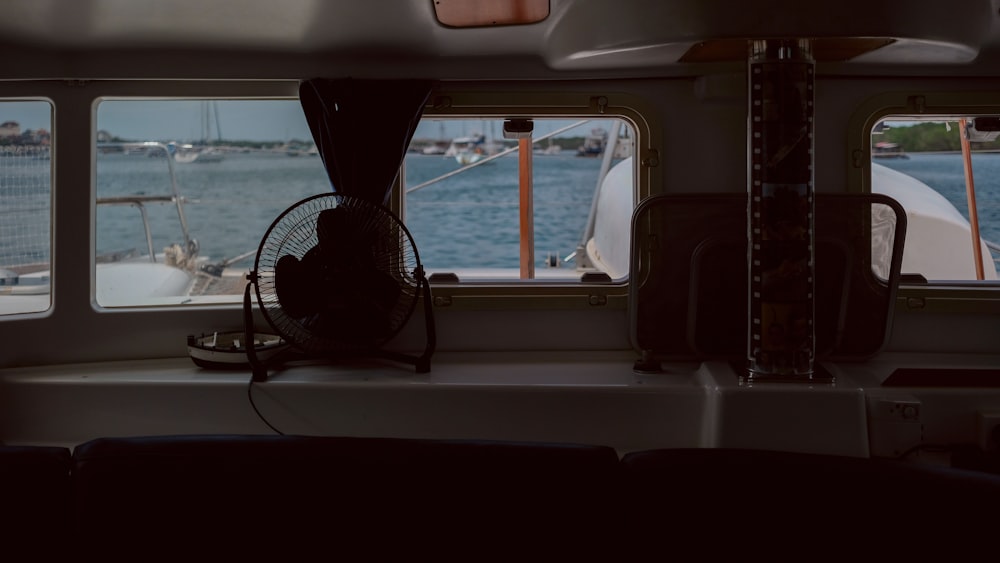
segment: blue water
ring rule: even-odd
[[[190,235],[200,243],[201,255],[214,259],[230,258],[256,249],[273,220],[290,205],[310,195],[329,192],[329,185],[319,157],[289,157],[282,154],[234,154],[217,163],[175,165],[180,193],[193,201],[184,207]],[[404,215],[423,264],[430,269],[461,267],[519,267],[518,160],[514,154],[471,169],[409,194]],[[558,155],[534,158],[535,253],[537,266],[542,267],[549,252],[563,258],[575,251],[586,225],[601,160]],[[120,155],[101,155],[97,165],[98,197],[170,193],[166,164],[163,159]],[[98,210],[97,253],[146,248],[139,213],[135,208],[101,206]],[[409,154],[405,161],[406,184],[412,186],[460,168],[453,158]],[[155,203],[147,207],[156,251],[180,239],[180,228],[175,207]],[[253,256],[236,264],[250,267]]]
[[[232,154],[220,162],[175,164],[178,191],[190,201],[184,210],[190,236],[199,242],[201,255],[215,260],[231,258],[257,248],[262,237],[272,222],[285,208],[305,197],[328,190],[329,184],[319,158],[293,158],[280,154]],[[105,155],[98,158],[97,173],[98,198],[139,194],[146,195],[170,194],[171,190],[166,160],[139,156]],[[100,206],[97,211],[97,253],[122,251],[135,248],[145,252],[145,242],[139,212],[133,207]],[[157,253],[169,244],[181,241],[181,228],[174,205],[150,204],[146,208]],[[252,264],[253,256],[238,263],[244,267]]]
[[[910,159],[881,159],[876,162],[909,175],[923,182],[936,190],[952,203],[966,219],[970,218],[962,157],[960,153],[936,154],[910,153]],[[1000,243],[1000,153],[978,153],[971,156],[974,179],[976,206],[978,213],[981,237],[992,242]]]
[[[517,268],[519,264],[519,208],[518,163],[516,155],[510,155],[408,194],[406,205],[406,222],[416,242],[423,262],[431,268],[476,267],[498,267]],[[533,199],[536,267],[543,267],[547,255],[553,254],[562,259],[574,251],[581,240],[587,222],[601,164],[599,159],[577,157],[573,155],[537,156],[533,159],[534,195]],[[413,186],[455,169],[455,160],[435,156],[411,155],[406,158],[406,183]]]

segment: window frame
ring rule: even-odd
[[[649,195],[662,191],[656,169],[660,162],[653,131],[644,115],[651,113],[642,100],[628,94],[603,94],[588,92],[531,92],[509,91],[502,88],[498,89],[467,91],[440,89],[433,91],[421,119],[494,119],[527,118],[550,119],[622,119],[634,133],[634,200],[636,204]],[[436,281],[432,283],[435,305],[457,309],[492,310],[517,308],[536,309],[580,309],[592,307],[606,307],[623,310],[627,309],[628,277],[621,280],[603,281],[520,279],[458,282]],[[227,96],[224,88],[214,90],[211,83],[195,83],[195,94],[167,92],[160,96],[102,93],[93,98],[93,150],[96,154],[97,108],[103,102],[114,101],[282,99],[297,99],[297,96]],[[214,304],[197,303],[160,305],[104,306],[98,304],[94,295],[92,305],[102,311],[143,309],[150,308],[175,310],[219,306],[238,307],[237,301]],[[405,221],[405,163],[391,191],[388,207]],[[95,267],[92,256],[91,274],[92,296],[96,293]],[[96,178],[92,190],[91,206],[95,206]],[[96,224],[92,223],[90,237],[96,238]],[[92,244],[91,253],[97,253]]]
[[[166,310],[201,309],[221,307],[243,307],[243,286],[231,293],[218,294],[219,299],[209,299],[203,302],[197,300],[181,303],[170,303],[102,304],[98,302],[96,277],[97,251],[97,211],[100,197],[97,184],[97,158],[98,152],[97,132],[101,129],[98,120],[100,105],[106,102],[117,102],[232,101],[278,101],[299,103],[298,82],[294,82],[294,91],[289,90],[289,95],[227,95],[214,92],[206,92],[202,94],[168,94],[153,96],[148,94],[137,96],[113,94],[95,96],[92,101],[92,144],[91,229],[91,269],[90,274],[92,305],[97,311],[118,311],[155,309]],[[170,217],[176,221],[186,236],[170,241],[185,244],[192,240],[197,247],[196,236],[185,237],[198,234],[187,232],[188,227],[180,217]],[[287,81],[275,81],[260,85],[261,89],[268,90],[291,86]],[[279,212],[290,207],[302,198],[291,198]],[[182,205],[190,205],[193,201],[182,201],[181,204],[169,203],[171,207],[177,207],[180,214]],[[252,250],[255,254],[260,242],[259,238],[252,240]],[[189,197],[181,188],[181,200]],[[176,174],[176,166],[171,164],[171,175]],[[196,83],[199,90],[208,83]],[[322,169],[321,161],[317,160],[317,166]],[[157,142],[165,147],[167,141]],[[262,230],[258,236],[266,234]],[[230,258],[220,256],[215,259]]]
[[[0,103],[36,102],[48,104],[48,123],[49,143],[48,147],[49,157],[48,161],[49,175],[49,194],[48,201],[49,223],[48,252],[49,258],[48,267],[49,275],[48,284],[49,288],[47,305],[42,309],[33,309],[0,314],[0,320],[9,320],[29,318],[43,318],[49,315],[54,305],[54,280],[53,271],[55,259],[55,221],[56,199],[56,180],[55,167],[56,163],[55,148],[56,126],[56,105],[52,97],[37,95],[13,95],[0,98]]]
[[[659,163],[659,134],[654,132],[647,119],[652,113],[641,99],[625,94],[578,91],[539,93],[506,90],[502,87],[496,90],[454,90],[443,88],[432,92],[421,119],[621,119],[631,127],[634,134],[634,203],[662,190],[660,175],[655,173]],[[432,283],[435,305],[452,309],[502,309],[521,308],[545,310],[602,307],[626,310],[629,281],[627,277],[621,280],[606,282],[596,282],[577,280],[546,280],[436,281]],[[401,171],[390,196],[390,209],[405,219],[405,169]]]
[[[849,137],[847,150],[848,160],[847,188],[850,193],[872,193],[872,132],[876,124],[887,117],[950,115],[1000,115],[1000,92],[991,91],[948,92],[936,91],[931,92],[910,91],[885,93],[873,97],[858,106],[850,118],[848,126]],[[896,310],[902,312],[949,313],[995,315],[1000,313],[1000,280],[929,280],[925,283],[911,280],[902,280],[897,295]]]

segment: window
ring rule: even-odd
[[[332,189],[297,100],[156,100],[104,99],[97,107],[95,292],[98,305],[108,307],[226,303],[239,303],[260,241],[275,218],[297,201]],[[542,117],[518,122],[530,125],[530,138],[504,138],[505,118],[446,118],[430,116],[421,120],[404,162],[404,177],[394,207],[412,234],[423,265],[433,282],[488,283],[623,281],[628,271],[630,218],[636,197],[632,158],[636,131],[627,120],[611,117],[592,118]],[[530,183],[521,180],[530,165]],[[521,158],[521,143],[530,149]]]
[[[105,307],[200,303],[239,302],[260,241],[272,221],[286,208],[305,197],[330,190],[330,185],[297,100],[205,100],[103,100],[97,110],[96,215],[96,295],[98,304]]]
[[[997,281],[997,261],[1000,257],[1000,144],[1000,120],[992,116],[935,115],[918,117],[888,116],[879,121],[872,132],[872,192],[885,194],[899,201],[907,212],[907,230],[902,265],[902,274],[917,274],[930,281]],[[967,134],[968,143],[962,141],[963,131]]]
[[[504,138],[504,126],[515,127],[517,122],[507,119],[450,119],[425,117],[418,127],[405,162],[405,221],[413,236],[424,267],[439,279],[451,273],[461,282],[530,280],[579,281],[587,274],[592,279],[622,280],[628,273],[630,220],[635,198],[633,164],[634,130],[624,119],[593,119],[537,118],[530,120],[531,138],[518,139]],[[521,179],[526,170],[530,170],[530,183]],[[528,154],[522,153],[522,146],[532,147]],[[598,191],[599,178],[604,188]]]
[[[50,277],[52,196],[51,128],[52,118],[51,104],[46,101],[0,101],[0,315],[48,311],[51,303]]]

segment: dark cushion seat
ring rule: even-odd
[[[527,553],[546,553],[555,558],[593,553],[607,527],[599,520],[611,512],[611,486],[617,482],[618,456],[612,448],[582,445],[293,436],[163,436],[132,438],[102,438],[81,445],[74,450],[78,516],[87,535],[99,535],[113,529],[117,537],[127,539],[127,550],[155,544],[179,552],[197,552],[200,545],[231,546],[227,554],[260,555],[261,550],[277,550],[286,558],[290,553],[342,555],[348,560],[442,560],[523,559]]]
[[[876,556],[911,556],[920,561],[933,554],[951,558],[972,555],[986,538],[992,537],[996,519],[988,513],[1000,500],[1000,476],[948,467],[883,459],[743,449],[706,448],[653,450],[628,454],[622,460],[627,486],[631,521],[641,541],[631,544],[634,550],[642,553],[667,551],[696,560],[723,560],[753,553],[771,561],[875,560]],[[673,551],[663,544],[664,535],[686,538]]]
[[[458,440],[239,435],[185,435],[100,438],[68,449],[35,447],[0,447],[0,486],[6,515],[0,533],[8,546],[26,545],[47,560],[75,555],[87,560],[212,559],[386,561],[560,561],[733,560],[800,561],[969,559],[991,551],[996,519],[990,513],[1000,500],[1000,475],[923,463],[803,453],[719,448],[662,449],[629,453],[620,460],[612,448],[588,445]]]
[[[70,529],[71,515],[71,454],[68,448],[36,446],[0,446],[0,505],[4,514],[0,528],[0,539],[9,553],[14,554],[18,546],[24,547],[31,546],[31,550],[40,557],[54,556],[60,545],[51,539],[67,536]]]

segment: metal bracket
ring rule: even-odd
[[[609,99],[605,96],[600,96],[596,97],[591,97],[591,104],[596,107],[598,114],[604,114],[609,104]]]

